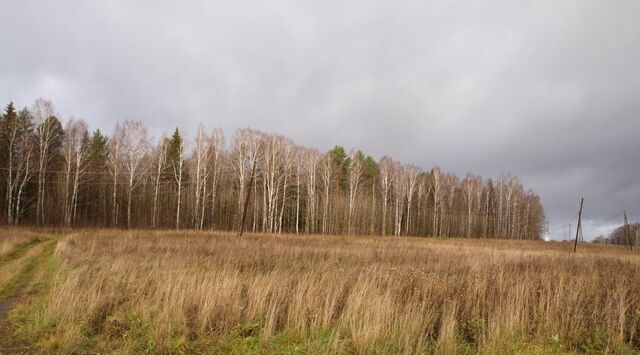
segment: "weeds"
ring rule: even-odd
[[[37,311],[38,323],[49,325],[46,333],[57,351],[66,352],[88,349],[95,351],[174,353],[482,353],[539,352],[622,353],[640,346],[638,339],[640,310],[640,257],[617,247],[584,245],[578,254],[570,253],[570,244],[485,240],[353,237],[250,235],[242,238],[225,234],[192,232],[108,231],[85,231],[73,234],[57,244],[55,254],[66,270],[55,278],[44,310]]]

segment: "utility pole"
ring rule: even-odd
[[[636,243],[635,241],[636,247],[638,246],[638,242],[640,242],[640,222],[639,220],[636,224]]]
[[[629,245],[631,251],[633,251],[633,245],[630,234],[626,210],[624,212],[624,228],[626,241]]]
[[[256,166],[257,158],[254,158],[251,176],[250,179],[244,206],[241,220],[241,224],[239,234],[240,238],[243,234],[245,225],[245,220],[248,207],[248,203],[250,198],[251,190],[251,188],[253,184]]]
[[[575,241],[574,246],[574,253],[576,253],[577,249],[578,240],[579,234],[581,230],[581,219],[583,207],[584,198],[581,198],[579,214],[578,219],[578,225],[577,225]]]

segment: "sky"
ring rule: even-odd
[[[437,166],[462,176],[469,172],[491,178],[510,171],[540,196],[555,240],[569,234],[561,228],[569,222],[575,228],[580,198],[585,197],[584,239],[608,233],[621,222],[624,208],[633,222],[640,217],[640,0],[496,1],[364,1],[306,1],[17,1],[0,1],[0,104],[31,105],[39,96],[53,101],[60,118],[83,118],[93,127],[111,133],[117,120],[143,120],[156,138],[178,126],[191,135],[202,122],[208,130],[222,126],[228,142],[236,129],[244,126],[285,135],[301,145],[326,150],[338,144],[379,158],[384,155],[428,169]]]

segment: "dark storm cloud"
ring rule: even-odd
[[[634,1],[388,1],[288,1],[256,2],[235,0],[224,2],[80,2],[18,1],[1,3],[0,40],[0,99],[26,105],[41,96],[52,99],[62,116],[76,115],[109,132],[117,119],[144,120],[156,137],[178,125],[192,132],[200,121],[210,128],[221,126],[229,137],[237,127],[247,126],[292,137],[297,143],[326,150],[338,143],[379,157],[384,154],[430,169],[434,164],[462,175],[468,171],[492,177],[509,170],[540,194],[554,230],[575,214],[580,196],[586,197],[587,238],[601,232],[619,220],[606,220],[623,209],[640,210],[640,44],[640,2]]]

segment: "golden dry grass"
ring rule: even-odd
[[[15,251],[17,247],[31,243],[39,239],[39,234],[27,230],[21,229],[5,229],[0,231],[0,260],[10,255]]]
[[[71,235],[57,245],[56,254],[65,266],[51,290],[46,318],[55,323],[53,332],[62,352],[88,346],[130,352],[141,351],[138,337],[145,337],[147,349],[156,352],[190,351],[189,344],[200,344],[201,349],[221,349],[220,344],[232,334],[235,338],[252,337],[262,344],[281,334],[290,334],[310,352],[398,352],[405,353],[478,351],[482,352],[511,351],[528,343],[574,351],[638,348],[640,344],[640,256],[617,247],[581,245],[579,254],[572,254],[570,244],[519,241],[406,238],[249,235],[241,238],[232,235],[191,232],[109,231],[85,231]]]

